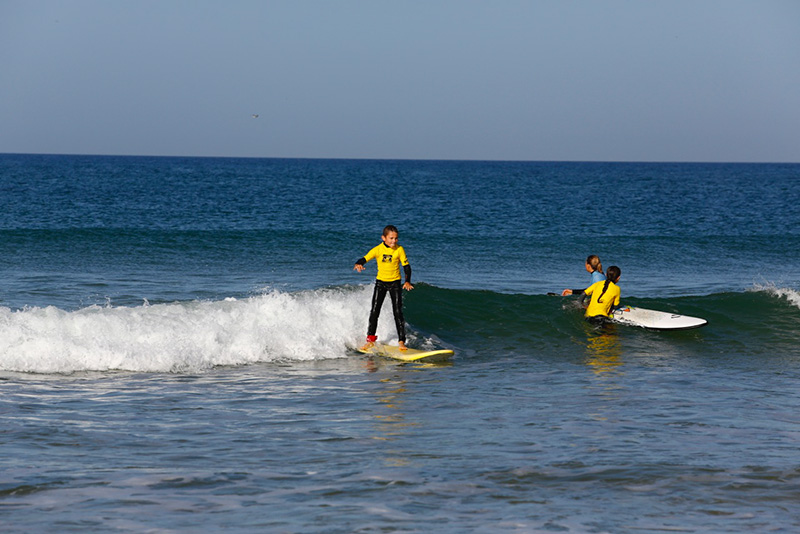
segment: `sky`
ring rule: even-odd
[[[580,161],[800,162],[800,3],[796,0],[232,0],[0,0],[0,153],[30,153],[252,157]]]

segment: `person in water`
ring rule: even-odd
[[[620,268],[616,266],[610,266],[606,273],[606,280],[600,281],[594,283],[583,291],[583,299],[589,298],[590,300],[585,313],[585,319],[590,322],[603,324],[608,321],[612,311],[620,305],[620,298],[621,292],[618,284],[621,274]]]
[[[399,233],[396,227],[391,224],[384,228],[382,236],[382,243],[372,249],[355,263],[354,270],[361,272],[365,269],[365,264],[374,258],[377,263],[377,275],[372,298],[366,342],[362,350],[370,348],[377,340],[377,324],[382,305],[388,292],[391,299],[398,338],[398,344],[401,350],[406,350],[405,341],[406,341],[405,326],[402,308],[402,289],[413,290],[411,282],[411,267],[403,247],[398,244]],[[401,285],[400,267],[402,264],[405,276],[405,283]]]
[[[588,255],[585,266],[586,270],[591,274],[591,284],[607,279],[604,274],[600,258],[596,255]],[[564,289],[561,296],[578,295],[583,294],[584,290],[582,289]]]

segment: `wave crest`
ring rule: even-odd
[[[800,309],[800,291],[784,287],[780,287],[775,284],[768,283],[766,284],[760,284],[755,286],[753,290],[767,293],[774,296],[784,299],[794,306]]]
[[[240,365],[267,361],[328,359],[345,357],[347,350],[362,338],[366,327],[370,286],[314,290],[294,293],[272,291],[245,299],[230,299],[208,302],[199,301],[127,307],[92,306],[76,311],[65,311],[52,306],[14,311],[0,307],[0,370],[17,372],[50,373],[118,370],[148,372],[189,372],[225,365]],[[390,338],[392,321],[381,321],[379,336]]]

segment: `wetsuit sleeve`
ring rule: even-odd
[[[364,257],[362,257],[356,261],[355,264],[360,265],[364,265],[367,263],[367,259]]]
[[[581,295],[584,293],[584,289],[572,289],[572,294],[578,296],[576,295]]]
[[[405,282],[407,283],[411,283],[411,278],[412,270],[410,264],[407,264],[403,266],[405,277]]]
[[[581,298],[580,300],[581,304],[585,304],[587,301],[591,300],[591,295],[593,291],[593,285],[590,285],[589,287],[582,290],[577,290],[580,291]]]

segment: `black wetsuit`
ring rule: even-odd
[[[392,303],[393,313],[399,341],[404,343],[406,339],[402,302],[402,286],[400,280],[389,282],[384,282],[376,279],[373,293],[368,326],[367,336],[375,336],[377,329],[377,325],[382,305],[388,291]]]

